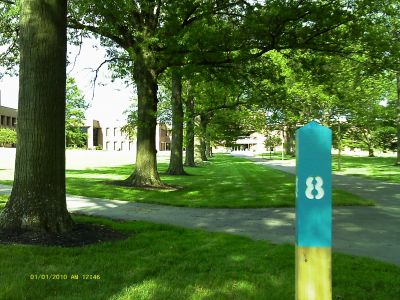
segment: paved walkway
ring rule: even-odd
[[[341,175],[332,175],[332,184],[335,188],[349,192],[364,198],[374,200],[379,207],[385,207],[394,209],[398,211],[400,208],[400,184],[380,181],[353,176]],[[267,161],[260,158],[256,158],[249,156],[236,155],[236,156],[246,158],[258,164],[288,173],[295,174],[295,161],[291,160],[281,161],[277,160]]]
[[[217,209],[176,207],[141,203],[134,203],[123,201],[98,199],[75,196],[67,196],[68,208],[71,212],[97,216],[103,216],[117,219],[132,220],[141,220],[159,223],[176,225],[191,228],[200,228],[210,231],[233,233],[247,236],[253,239],[270,241],[274,243],[294,243],[295,228],[294,224],[295,216],[294,209],[286,208],[238,209]],[[400,265],[400,209],[398,204],[400,200],[400,186],[396,184],[382,183],[376,181],[340,176],[335,176],[334,186],[368,198],[374,200],[379,204],[375,207],[342,207],[333,209],[334,223],[333,234],[334,250],[353,255],[365,256]],[[286,171],[293,171],[293,166],[280,164],[280,162],[264,162],[258,161],[258,163]],[[0,193],[7,193],[11,190],[9,186],[0,185]]]

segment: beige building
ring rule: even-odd
[[[157,151],[169,151],[170,149],[171,143],[171,139],[172,131],[171,127],[166,124],[162,123],[158,123],[156,129],[156,147]]]
[[[265,145],[265,142],[267,138],[264,134],[258,132],[254,132],[247,136],[242,136],[237,139],[232,147],[231,151],[246,151],[258,154],[270,151]],[[270,135],[278,137],[282,139],[280,131],[277,130],[270,133]],[[281,151],[283,147],[282,145],[278,145],[273,149],[276,151]]]
[[[136,151],[136,140],[131,139],[121,131],[121,127],[126,123],[117,120],[113,122],[108,121],[90,120],[86,120],[83,129],[88,135],[87,146],[88,149],[99,149],[111,151]],[[157,151],[166,151],[170,150],[171,136],[171,129],[165,124],[157,124],[156,133],[156,147]],[[0,99],[0,128],[9,128],[16,129],[18,111],[17,109],[1,106],[1,97]]]
[[[136,139],[130,139],[126,134],[121,131],[121,129],[126,123],[118,120],[114,121],[101,121],[91,119],[93,120],[86,120],[82,130],[88,134],[87,145],[87,149],[99,149],[111,151],[136,151]],[[171,135],[171,128],[167,125],[162,123],[157,125],[156,130],[156,147],[157,151],[170,151]],[[9,128],[16,129],[18,110],[9,107],[1,106],[1,93],[0,95],[0,128]]]
[[[1,106],[1,97],[0,99],[0,128],[9,128],[16,129],[17,121],[17,116],[18,112],[17,109],[9,108],[10,107]]]
[[[136,139],[130,139],[121,129],[126,123],[118,120],[114,121],[85,120],[84,131],[88,134],[87,147],[89,149],[100,149],[110,151],[131,151],[136,152]],[[170,150],[171,136],[171,129],[165,124],[157,124],[156,131],[156,147],[157,151],[166,151]]]

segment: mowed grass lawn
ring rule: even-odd
[[[8,199],[8,195],[0,194],[0,208],[1,210],[2,206],[3,208]]]
[[[142,222],[114,222],[110,220],[76,216],[75,221],[105,224],[132,234],[127,240],[111,242],[78,248],[68,248],[19,245],[0,245],[0,299],[89,299],[136,299],[163,299],[167,300],[194,299],[261,299],[276,300],[294,299],[295,277],[294,247],[290,245],[274,245],[264,241],[254,241],[247,238],[233,235],[185,229],[163,225],[158,225]],[[394,265],[383,263],[370,259],[333,253],[333,299],[371,299],[378,300],[397,299],[400,292],[400,268]],[[67,279],[29,279],[60,274],[67,275]],[[99,275],[100,279],[90,279],[85,275]],[[71,275],[78,275],[80,279],[71,279]]]
[[[400,183],[400,166],[395,166],[396,158],[394,157],[369,157],[353,156],[341,155],[341,171],[337,171],[338,170],[337,166],[338,156],[334,154],[333,159],[333,170],[338,174],[355,176],[359,176],[372,179],[391,182]]]
[[[258,165],[248,160],[228,155],[217,155],[209,161],[198,167],[190,168],[184,168],[190,176],[174,176],[164,175],[169,164],[163,163],[157,164],[163,183],[181,187],[176,190],[147,190],[110,184],[114,181],[126,179],[134,169],[132,165],[117,167],[81,170],[67,170],[67,192],[71,194],[97,198],[116,199],[131,201],[191,207],[228,208],[295,207],[295,176]],[[333,190],[333,205],[337,206],[344,205],[373,205],[373,202],[344,191]],[[11,184],[11,182],[1,181],[3,183]]]
[[[394,157],[375,157],[359,156],[341,155],[341,171],[338,171],[338,155],[332,155],[332,169],[336,174],[343,175],[358,176],[371,179],[400,183],[400,166],[395,166],[396,158]],[[260,157],[266,160],[270,160],[269,154],[265,153],[259,156]],[[274,154],[271,159],[277,160],[281,160],[281,156],[277,154]],[[296,158],[289,156],[285,156],[285,160],[293,160]]]
[[[123,180],[131,174],[133,167],[129,166],[71,171],[67,171],[67,193],[72,194],[100,198],[115,199],[180,206],[195,207],[214,207],[239,208],[262,207],[293,207],[295,203],[295,176],[260,166],[248,160],[227,155],[217,155],[208,162],[199,167],[185,169],[191,176],[169,176],[164,174],[168,165],[162,163],[158,165],[163,183],[181,187],[177,190],[146,190],[108,184],[113,180]],[[334,190],[333,195],[333,205],[371,205],[372,202],[344,191]]]

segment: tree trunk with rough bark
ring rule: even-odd
[[[172,107],[172,135],[171,148],[170,161],[169,166],[166,173],[170,175],[186,175],[183,166],[183,126],[184,116],[182,102],[182,76],[177,69],[172,69],[172,97],[171,101]]]
[[[144,54],[140,52],[136,53],[134,71],[134,77],[137,88],[138,104],[137,144],[136,163],[136,167],[134,171],[125,181],[128,185],[140,187],[162,187],[165,185],[161,182],[157,168],[155,139],[157,122],[157,92],[158,88],[157,81],[157,75],[155,71],[149,67]]]
[[[375,157],[374,152],[373,143],[371,139],[371,134],[369,130],[368,129],[362,132],[362,136],[364,137],[364,141],[367,147],[368,151],[368,157]]]
[[[397,155],[396,164],[400,166],[400,71],[398,71],[396,75],[397,89]]]
[[[200,115],[200,137],[199,135],[200,143],[200,154],[202,161],[208,161],[207,152],[207,125],[208,121],[206,116],[204,115]]]
[[[291,127],[287,127],[285,133],[285,151],[287,155],[295,156],[294,146],[295,130],[295,129]]]
[[[373,148],[368,147],[368,156],[371,157],[375,157]]]
[[[189,86],[189,90],[186,102],[186,151],[185,164],[186,166],[195,167],[195,145],[194,141],[195,135],[194,131],[195,129],[195,121],[194,102],[194,98],[190,87]]]
[[[206,154],[207,158],[211,158],[212,156],[212,149],[211,142],[208,135],[206,137]]]
[[[204,138],[202,137],[200,137],[200,146],[199,144],[200,156],[202,161],[208,161],[208,158],[206,154],[206,142]]]
[[[15,168],[14,183],[10,198],[0,217],[0,228],[8,230],[21,230],[44,231],[54,233],[60,233],[72,230],[73,222],[67,210],[65,186],[65,104],[66,82],[66,22],[67,0],[59,0],[42,1],[36,0],[23,0],[21,4],[20,33],[20,61],[19,84],[18,123],[17,127],[18,139]]]

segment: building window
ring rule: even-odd
[[[106,142],[106,150],[110,150],[110,142]]]
[[[107,127],[106,130],[106,136],[109,136],[109,129],[111,129]]]
[[[124,149],[124,142],[122,140],[121,145],[121,149],[119,150],[123,151]]]
[[[13,117],[12,120],[12,126],[15,127],[16,127],[16,118]]]
[[[94,128],[93,131],[93,146],[99,146],[99,128]]]
[[[160,151],[170,151],[170,143],[165,142],[161,142],[160,149]]]
[[[3,125],[4,125],[4,121],[5,117],[4,115],[1,115],[1,123],[0,124]]]
[[[117,134],[117,128],[115,126],[114,131],[114,136],[118,135]]]
[[[115,140],[114,145],[114,151],[118,150],[117,149],[117,142]]]

